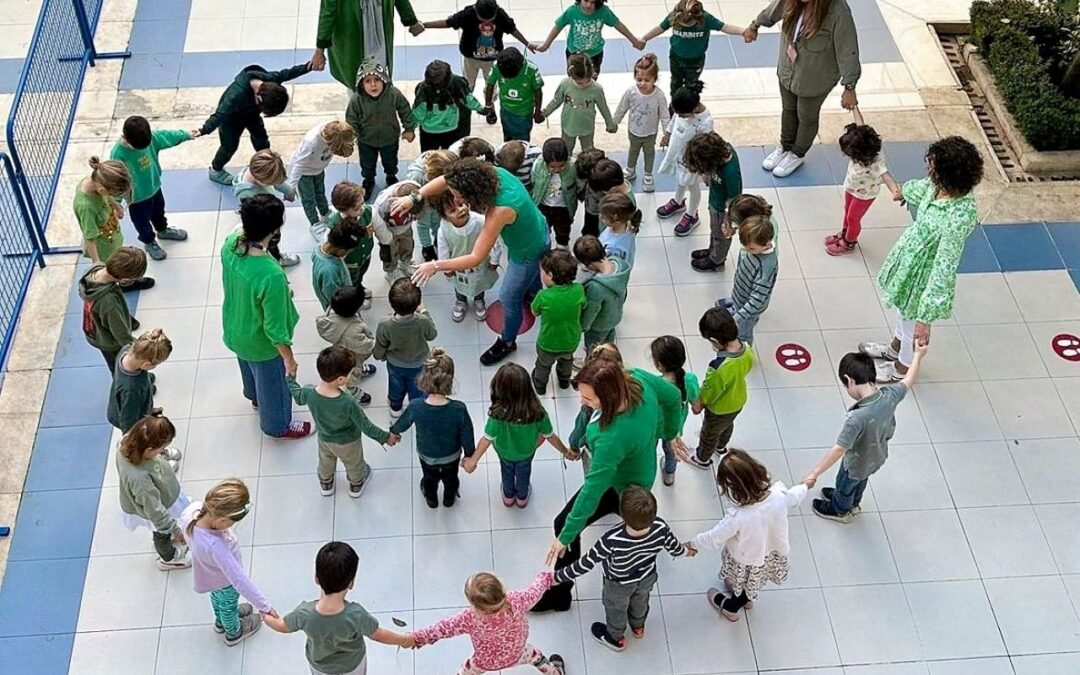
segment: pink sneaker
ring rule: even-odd
[[[855,250],[856,242],[849,242],[841,236],[831,243],[826,243],[825,247],[828,254],[832,256],[839,256],[849,254]]]

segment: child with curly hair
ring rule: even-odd
[[[714,131],[693,137],[684,152],[683,162],[687,169],[708,182],[709,189],[710,243],[708,248],[691,251],[691,265],[693,269],[703,272],[723,270],[734,233],[726,214],[729,204],[742,193],[742,180],[739,159],[734,147]]]

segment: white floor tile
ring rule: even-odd
[[[602,605],[598,599],[578,603],[580,614],[581,629],[584,636],[584,651],[587,670],[590,674],[615,675],[645,675],[653,673],[671,671],[671,662],[664,613],[654,597],[646,627],[646,636],[638,641],[627,632],[626,639],[628,643],[625,653],[616,653],[594,641],[588,632],[592,623],[605,620]]]
[[[956,511],[950,510],[890,512],[881,514],[890,545],[901,579],[906,582],[963,579],[978,579],[979,573]]]
[[[826,614],[825,601],[821,589],[791,590],[763,591],[755,601],[754,609],[745,613],[754,647],[758,668],[764,670],[833,666],[841,663],[832,628],[823,618]]]
[[[143,554],[90,558],[87,568],[77,632],[98,631],[108,631],[143,628],[156,628],[160,625],[167,575],[172,573],[159,570],[156,564],[156,554]]]
[[[1002,438],[998,423],[981,384],[977,383],[927,383],[916,386],[915,394],[931,437],[936,442],[994,440]]]
[[[952,509],[953,503],[948,486],[938,464],[934,449],[929,445],[903,445],[896,443],[895,438],[889,447],[889,457],[885,466],[872,476],[874,498],[880,511],[897,511],[931,509]],[[898,429],[908,427],[898,420]],[[903,405],[915,405],[912,399]]]
[[[115,673],[120,664],[131,672],[149,673],[154,671],[158,651],[159,629],[155,628],[147,629],[83,633],[76,634],[68,672],[92,675],[108,675]]]
[[[1034,507],[1037,516],[1060,572],[1064,574],[1080,573],[1080,530],[1076,526],[1080,512],[1080,504],[1055,504],[1053,505],[1038,505]]]
[[[898,584],[841,587],[830,589],[826,596],[828,610],[842,661],[846,665],[851,664],[919,660],[922,655],[914,624],[902,586]]]
[[[464,602],[463,588],[465,580],[475,572],[493,569],[492,542],[490,533],[486,531],[441,535],[416,536],[413,540],[413,559],[419,562],[413,569],[414,607],[418,609],[452,608],[460,606]]]
[[[1012,665],[1007,657],[998,658],[943,661],[936,661],[928,664],[930,675],[1015,675]]]
[[[1072,478],[1080,474],[1080,445],[1075,437],[1068,439],[1032,439],[1010,444],[1009,449],[1024,484],[1025,488],[1033,503],[1044,503],[1074,501],[1078,498]]]
[[[846,525],[815,517],[808,516],[804,518],[817,567],[823,586],[839,586],[856,584],[885,583],[899,581],[899,577],[880,518],[874,513],[865,513]]]
[[[982,380],[1012,380],[1016,379],[1046,377],[1047,371],[1025,324],[1012,324],[961,326],[961,331],[970,356]],[[935,330],[933,347],[937,347]]]
[[[904,586],[921,643],[924,657],[929,660],[999,656],[1005,654],[1004,644],[983,585],[978,581],[954,581],[936,583],[908,584]]]
[[[276,544],[311,542],[325,542],[332,537],[334,526],[334,500],[320,496],[313,476],[305,474],[285,476],[261,477],[259,500],[254,509],[254,542],[256,546]]]
[[[240,672],[244,650],[240,648],[229,648],[224,645],[222,636],[214,632],[208,624],[203,626],[162,627],[155,673],[162,675],[179,675],[192,672]],[[257,634],[247,639],[246,644],[258,640],[275,640],[279,637],[270,629],[263,625]]]
[[[960,518],[979,569],[984,578],[1007,577],[1057,573],[1057,567],[1032,506],[1009,506],[960,510]],[[1010,545],[1001,546],[1006,540]]]
[[[962,508],[967,507],[1029,503],[1028,496],[1010,455],[1008,446],[1000,441],[963,443],[940,443],[936,445],[936,452],[956,506]]]
[[[723,618],[711,607],[706,598],[706,587],[691,595],[665,596],[661,601],[668,642],[671,651],[672,673],[734,672],[755,668],[756,663],[747,620],[731,623]],[[654,597],[653,613],[660,610]]]
[[[1012,579],[986,579],[984,583],[988,596],[1009,653],[1014,655],[1080,651],[1080,624],[1073,606],[1069,603],[1061,579],[1057,577],[1027,577]]]
[[[1076,433],[1051,379],[1039,379],[984,382],[986,391],[1003,433],[1007,439],[1050,438],[1069,436]]]

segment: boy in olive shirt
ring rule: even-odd
[[[429,314],[421,307],[422,291],[408,278],[396,279],[389,289],[389,303],[395,314],[380,321],[376,328],[376,340],[372,355],[375,359],[387,361],[388,383],[388,400],[391,418],[400,417],[406,393],[411,401],[424,399],[426,395],[417,388],[416,381],[430,352],[429,342],[437,337],[438,332]]]
[[[498,86],[503,141],[518,140],[529,141],[534,122],[542,122],[544,118],[541,111],[543,79],[537,66],[527,60],[516,48],[511,47],[500,52],[494,68],[488,77],[484,93],[486,110],[492,113],[495,86]]]
[[[349,376],[356,364],[354,355],[344,347],[333,346],[323,349],[317,358],[316,366],[321,382],[314,386],[302,386],[297,383],[295,370],[286,374],[286,380],[291,394],[297,405],[307,405],[313,417],[318,437],[318,475],[322,496],[332,496],[335,489],[335,472],[338,458],[345,465],[350,497],[358,498],[367,484],[372,471],[364,458],[361,435],[365,435],[381,444],[394,446],[400,437],[374,425],[365,415],[354,397],[345,389]]]
[[[586,303],[585,291],[582,285],[575,282],[577,271],[577,262],[566,249],[551,249],[540,260],[541,277],[544,287],[532,300],[531,310],[541,323],[536,345],[537,356],[532,375],[533,385],[538,395],[545,395],[552,366],[556,365],[556,374],[560,390],[569,387],[573,364],[573,355],[579,344],[582,332],[581,315]]]
[[[307,637],[305,653],[312,672],[328,675],[362,674],[367,672],[365,636],[381,643],[411,649],[415,643],[410,635],[403,635],[381,628],[377,620],[360,604],[346,600],[347,594],[354,586],[359,563],[358,555],[349,544],[333,541],[324,545],[317,553],[315,562],[316,580],[321,590],[319,600],[303,602],[282,618],[264,614],[264,622],[275,631],[285,633],[304,631]]]

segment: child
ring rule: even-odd
[[[860,503],[870,476],[877,472],[887,460],[889,443],[895,431],[895,411],[915,382],[928,346],[924,341],[915,346],[911,365],[901,381],[878,388],[876,384],[876,369],[874,361],[870,356],[860,353],[849,353],[842,358],[838,370],[839,379],[855,403],[850,409],[835,445],[825,455],[807,476],[808,486],[812,487],[818,478],[840,459],[841,464],[836,477],[835,488],[822,488],[822,499],[815,499],[811,505],[816,515],[849,524],[860,511]]]
[[[700,177],[684,165],[685,149],[693,137],[713,131],[713,119],[700,100],[699,92],[686,86],[672,94],[672,108],[674,113],[659,146],[668,149],[659,168],[659,173],[674,173],[676,181],[676,191],[673,198],[656,210],[661,219],[667,219],[684,210],[684,214],[674,229],[675,236],[687,236],[699,225],[698,208],[701,197]],[[691,194],[688,209],[685,197],[687,190]]]
[[[116,200],[129,194],[131,190],[131,183],[125,164],[115,160],[102,161],[94,155],[88,162],[93,173],[79,183],[73,202],[73,210],[83,236],[83,255],[90,259],[92,265],[96,266],[104,264],[114,252],[124,245],[119,223],[124,211]]]
[[[235,176],[232,184],[235,195],[239,201],[260,194],[273,195],[276,190],[285,201],[291,202],[295,200],[297,195],[296,190],[288,183],[284,164],[280,155],[275,151],[267,149],[256,152],[251,158],[248,168]],[[281,234],[279,230],[271,240],[268,251],[284,268],[300,264],[300,257],[296,254],[282,253],[279,248]]]
[[[608,257],[622,257],[633,269],[636,253],[636,238],[642,219],[642,213],[627,194],[613,193],[604,196],[599,203],[601,221],[605,227],[598,238]]]
[[[616,326],[621,322],[631,267],[627,261],[619,257],[608,257],[598,238],[589,235],[578,238],[574,245],[574,256],[590,277],[584,284],[587,302],[581,316],[581,320],[586,354],[590,354],[598,344],[614,341]]]
[[[486,140],[482,138],[474,136],[468,136],[455,141],[447,150],[456,155],[458,158],[463,159],[472,157],[480,159],[490,164],[495,163],[495,154],[494,147]]]
[[[359,240],[358,245],[346,254],[344,261],[349,273],[350,283],[362,291],[364,299],[364,309],[369,309],[372,295],[371,291],[363,286],[363,277],[368,269],[375,240],[373,235],[372,216],[372,208],[365,204],[366,193],[361,186],[349,181],[340,181],[331,192],[331,203],[335,209],[326,220],[327,227],[331,228],[341,223],[355,224]]]
[[[489,447],[493,446],[500,461],[502,500],[505,507],[526,508],[530,496],[532,463],[536,450],[545,440],[569,459],[573,455],[554,431],[550,418],[533,389],[528,372],[519,364],[507,363],[500,367],[492,379],[490,390],[491,404],[482,437],[473,456],[462,461],[462,465],[467,473],[473,473]]]
[[[273,607],[248,576],[242,564],[239,543],[231,528],[250,513],[252,506],[248,487],[240,479],[226,479],[211,489],[202,502],[193,502],[183,512],[180,521],[193,561],[193,585],[196,593],[209,593],[215,619],[214,630],[224,636],[224,645],[231,647],[237,645],[259,629],[263,615],[276,615]],[[254,614],[252,604],[238,602],[241,595],[251,601],[260,614]]]
[[[629,180],[634,179],[639,154],[644,152],[644,172],[642,186],[644,192],[650,193],[655,191],[654,173],[656,138],[659,128],[669,126],[670,114],[667,98],[656,86],[659,73],[656,55],[649,53],[638,59],[633,68],[635,84],[625,91],[615,112],[614,120],[616,124],[620,123],[625,115],[629,113],[628,131],[629,137],[629,150],[625,176]]]
[[[650,345],[650,354],[655,367],[666,380],[676,385],[680,391],[682,403],[680,417],[680,437],[690,410],[690,403],[698,400],[700,393],[700,385],[697,376],[692,372],[685,372],[686,354],[684,343],[677,337],[666,335],[654,339]],[[668,441],[661,441],[664,457],[661,464],[661,475],[664,486],[670,486],[674,484],[677,461],[676,453]]]
[[[752,350],[739,340],[737,327],[730,313],[723,309],[714,307],[707,310],[699,321],[699,332],[717,353],[717,357],[710,362],[698,396],[692,405],[693,414],[705,413],[696,452],[690,454],[687,460],[690,464],[702,469],[708,469],[712,464],[712,458],[715,453],[725,453],[734,428],[734,421],[745,405],[747,398],[746,377],[753,365],[754,359]]]
[[[769,582],[779,585],[786,581],[789,568],[788,556],[790,551],[788,517],[789,511],[803,500],[812,481],[807,480],[788,489],[780,482],[770,485],[770,477],[766,468],[743,450],[732,449],[720,460],[716,479],[724,496],[732,502],[732,507],[711,530],[694,535],[686,545],[692,556],[704,548],[721,551],[721,567],[718,575],[723,580],[727,593],[711,587],[706,594],[711,607],[731,622],[739,620],[738,612],[743,609],[750,610],[760,590]]]
[[[559,389],[567,389],[570,385],[574,354],[581,340],[583,310],[587,304],[584,287],[575,281],[578,263],[566,249],[553,249],[546,252],[540,260],[541,279],[544,287],[532,300],[531,309],[540,324],[536,345],[537,358],[531,376],[537,395],[545,396],[552,366],[556,365],[556,373]]]
[[[217,129],[220,144],[210,166],[209,177],[211,181],[227,186],[233,184],[235,178],[224,168],[238,148],[241,137],[245,129],[249,132],[252,147],[257,152],[271,147],[262,117],[275,117],[283,113],[289,103],[289,93],[282,84],[310,72],[312,64],[304,63],[285,70],[267,71],[259,65],[246,66],[220,96],[216,110],[204,123],[197,134],[205,136]]]
[[[130,116],[125,121],[121,138],[112,149],[109,159],[121,161],[126,168],[131,184],[131,191],[127,195],[129,216],[148,255],[155,260],[164,260],[168,254],[158,245],[158,240],[186,241],[188,235],[185,230],[169,226],[165,212],[165,201],[162,190],[159,152],[207,133],[203,131],[170,130],[152,131],[149,122],[142,116]]]
[[[826,237],[825,244],[827,253],[834,256],[847,254],[854,251],[861,229],[861,220],[876,198],[881,183],[885,183],[892,194],[894,200],[903,204],[904,198],[900,187],[889,171],[881,152],[882,146],[881,138],[873,128],[865,124],[861,113],[857,107],[853,109],[854,123],[848,124],[839,140],[840,150],[849,160],[844,182],[844,218],[842,230],[837,234]]]
[[[165,361],[172,352],[171,342],[161,329],[155,329],[139,336],[129,345],[121,348],[117,355],[116,366],[110,391],[107,409],[107,420],[123,433],[127,433],[139,419],[157,410],[153,406],[153,396],[156,389],[150,371]]]
[[[564,27],[571,26],[566,42],[566,55],[568,64],[573,54],[581,53],[589,58],[593,73],[598,76],[603,61],[605,40],[602,36],[603,26],[611,26],[624,35],[634,48],[640,50],[644,48],[644,42],[639,41],[606,5],[606,0],[575,0],[574,4],[567,8],[556,20],[544,43],[536,47],[537,52],[546,52]]]
[[[287,373],[286,380],[293,399],[299,405],[309,407],[318,435],[318,463],[317,474],[322,496],[332,496],[335,490],[335,472],[338,460],[345,466],[350,498],[359,498],[369,482],[372,471],[364,457],[362,436],[367,436],[382,445],[395,446],[398,438],[370,422],[351,394],[343,389],[357,363],[351,352],[343,347],[333,346],[322,349],[315,362],[320,381],[318,385],[301,387],[297,382],[295,370]]]
[[[740,340],[750,344],[754,342],[754,329],[763,313],[768,307],[776,281],[778,270],[778,258],[776,249],[774,225],[767,215],[754,215],[739,219],[738,230],[741,244],[731,298],[718,301],[717,306],[727,309],[732,315],[736,323]]]
[[[360,226],[355,220],[348,221],[343,220],[330,229],[324,242],[312,249],[312,281],[316,297],[319,301],[324,311],[329,307],[331,299],[336,291],[347,286],[353,286],[352,279],[344,259],[350,252],[360,246],[362,238]]]
[[[528,613],[552,583],[553,573],[544,569],[527,589],[507,592],[499,579],[492,574],[483,572],[472,575],[466,582],[464,591],[470,607],[457,614],[411,634],[417,647],[432,644],[439,640],[466,634],[471,637],[474,652],[466,661],[460,672],[469,675],[474,675],[527,665],[544,675],[565,675],[564,659],[556,653],[546,657],[527,641],[529,636]]]
[[[476,268],[446,273],[453,281],[455,300],[451,317],[454,322],[461,323],[471,303],[474,315],[479,322],[485,320],[487,315],[485,293],[493,287],[498,279],[498,268],[502,254],[501,240],[497,240],[491,250]],[[443,198],[436,202],[442,217],[437,239],[439,258],[450,259],[466,255],[473,251],[484,224],[484,216],[472,211],[465,205],[458,207],[446,192]]]
[[[411,637],[381,628],[377,619],[358,603],[346,600],[347,593],[353,589],[359,564],[359,557],[353,548],[345,542],[333,541],[322,546],[315,557],[315,579],[320,588],[319,600],[302,602],[291,612],[280,618],[267,614],[264,621],[271,629],[282,633],[305,632],[307,639],[305,651],[312,673],[367,673],[367,666],[365,637],[384,644],[412,649],[414,642]]]
[[[542,149],[526,140],[511,140],[505,142],[496,149],[496,166],[501,167],[514,174],[527,190],[531,191],[532,185],[532,171],[535,163],[542,155]]]
[[[695,250],[691,254],[691,265],[694,270],[702,272],[719,271],[724,269],[733,234],[731,224],[727,219],[728,207],[742,193],[742,182],[739,159],[735,149],[714,131],[693,137],[687,145],[683,160],[686,169],[709,183],[710,244],[708,248]]]
[[[710,32],[719,30],[728,35],[743,35],[744,28],[725,23],[704,10],[702,0],[679,0],[676,4],[674,10],[663,19],[659,25],[642,36],[642,42],[646,42],[673,28],[670,43],[669,61],[671,74],[671,91],[675,92],[685,86],[700,86],[700,77],[705,65],[707,51],[710,44]]]
[[[381,157],[387,186],[397,183],[399,138],[411,143],[415,137],[415,124],[411,107],[402,92],[393,85],[386,67],[371,59],[366,59],[360,68],[355,92],[351,95],[346,114],[346,121],[354,129],[359,155],[363,187],[365,195],[372,195],[374,191],[377,163]]]
[[[604,151],[597,148],[590,148],[579,153],[575,161],[575,173],[577,177],[577,185],[578,197],[584,204],[585,211],[582,235],[599,236],[599,203],[600,195],[596,194],[589,184],[589,179],[598,163],[606,158]]]
[[[570,234],[578,202],[578,187],[577,176],[574,164],[570,162],[570,150],[563,138],[548,138],[543,145],[541,160],[533,163],[531,197],[555,234],[556,247],[568,248]]]
[[[467,407],[463,402],[449,399],[454,381],[454,362],[441,348],[434,348],[424,363],[415,385],[422,394],[417,398],[410,397],[410,403],[404,414],[391,426],[391,432],[400,435],[415,424],[417,429],[415,443],[423,475],[420,486],[427,505],[433,509],[438,507],[438,484],[443,483],[443,506],[452,508],[458,496],[459,484],[458,468],[463,455],[470,458],[475,451],[472,421]]]
[[[608,133],[616,133],[617,125],[612,117],[601,85],[594,80],[595,74],[592,63],[584,54],[576,53],[568,56],[567,77],[560,82],[552,99],[541,112],[546,120],[561,106],[561,137],[566,144],[569,152],[573,153],[576,142],[580,141],[582,151],[594,147],[595,120],[597,109],[601,113]]]
[[[463,72],[470,91],[474,89],[478,74],[482,73],[486,79],[493,73],[492,64],[497,62],[497,57],[503,53],[503,42],[505,33],[512,35],[528,48],[533,48],[517,27],[515,22],[495,0],[478,0],[472,5],[468,5],[444,20],[427,21],[423,22],[423,28],[450,28],[461,31],[459,43],[459,50],[463,57]]]
[[[607,621],[593,623],[590,632],[594,640],[613,651],[622,652],[626,646],[624,634],[628,623],[636,639],[644,637],[646,620],[649,613],[651,592],[657,581],[657,556],[664,549],[673,557],[683,556],[688,550],[676,537],[666,522],[657,517],[657,500],[646,488],[629,484],[619,495],[619,512],[624,522],[606,531],[585,555],[573,563],[556,571],[555,583],[565,583],[585,574],[600,564],[603,570],[602,602]]]
[[[423,153],[409,165],[406,174],[408,179],[422,186],[443,175],[448,166],[460,158],[457,154],[448,150],[430,150]],[[437,236],[442,218],[439,210],[425,203],[416,218],[416,228],[421,246],[422,257],[425,262],[437,260]]]
[[[927,152],[928,178],[909,181],[903,186],[903,195],[907,202],[916,205],[916,219],[902,234],[887,256],[877,276],[877,281],[884,303],[897,309],[897,318],[892,343],[860,343],[860,351],[882,361],[879,367],[878,381],[897,381],[903,379],[912,361],[915,342],[929,342],[931,322],[952,316],[957,270],[968,236],[974,231],[978,216],[972,192],[983,176],[983,159],[973,144],[958,136],[950,136],[931,144]]]
[[[346,286],[336,290],[330,300],[330,307],[325,314],[316,319],[316,327],[319,335],[333,346],[342,347],[351,352],[356,363],[349,375],[345,387],[362,407],[371,403],[371,394],[360,390],[359,381],[375,374],[377,368],[372,364],[363,363],[372,355],[375,343],[375,337],[363,319],[358,315],[364,300],[363,293],[355,286]]]
[[[164,571],[191,567],[191,561],[177,519],[191,501],[182,489],[176,475],[181,452],[168,446],[175,439],[176,431],[170,420],[162,416],[146,416],[136,422],[121,440],[116,457],[120,506],[125,527],[133,531],[139,527],[146,527],[152,530],[158,568]]]
[[[479,112],[484,109],[473,95],[465,79],[452,73],[450,65],[440,60],[433,60],[425,69],[424,79],[416,88],[413,110],[414,119],[420,130],[420,151],[449,148],[454,142],[468,135],[471,127],[469,110]]]
[[[138,324],[132,316],[123,294],[123,286],[143,279],[147,264],[145,252],[133,247],[122,247],[114,252],[105,264],[92,266],[79,281],[79,295],[83,302],[82,326],[87,342],[101,352],[111,374],[115,372],[116,359],[121,348],[133,342],[132,331]]]
[[[334,156],[351,157],[355,140],[355,132],[346,123],[335,120],[317,125],[308,131],[293,154],[288,167],[287,182],[298,192],[305,214],[309,221],[313,238],[321,242],[327,228],[325,221],[331,213],[326,196],[325,171]]]
[[[493,111],[494,89],[498,86],[501,123],[504,142],[514,140],[529,141],[534,122],[542,122],[544,117],[541,111],[543,78],[538,67],[526,59],[518,49],[511,47],[500,52],[494,68],[487,77],[484,93],[486,110]]]
[[[626,196],[630,201],[636,205],[636,201],[631,184],[626,181],[623,169],[617,161],[605,157],[596,162],[590,173],[586,178],[586,202],[592,202],[591,208],[587,208],[582,232],[596,232],[595,237],[600,235],[599,201],[608,194],[621,194]]]
[[[437,330],[426,310],[421,307],[421,290],[408,277],[394,281],[389,290],[389,303],[395,314],[380,321],[376,329],[375,344],[372,355],[375,359],[387,361],[388,383],[388,399],[391,417],[396,418],[401,414],[404,399],[407,393],[410,401],[424,398],[422,392],[418,389],[416,380],[430,353],[429,342],[437,337]]]
[[[379,243],[379,252],[387,282],[391,284],[399,279],[411,276],[414,247],[413,224],[424,208],[423,203],[415,204],[413,210],[401,217],[393,216],[390,211],[395,198],[408,196],[420,191],[420,185],[414,181],[406,180],[384,189],[375,200],[372,223],[374,234]]]

